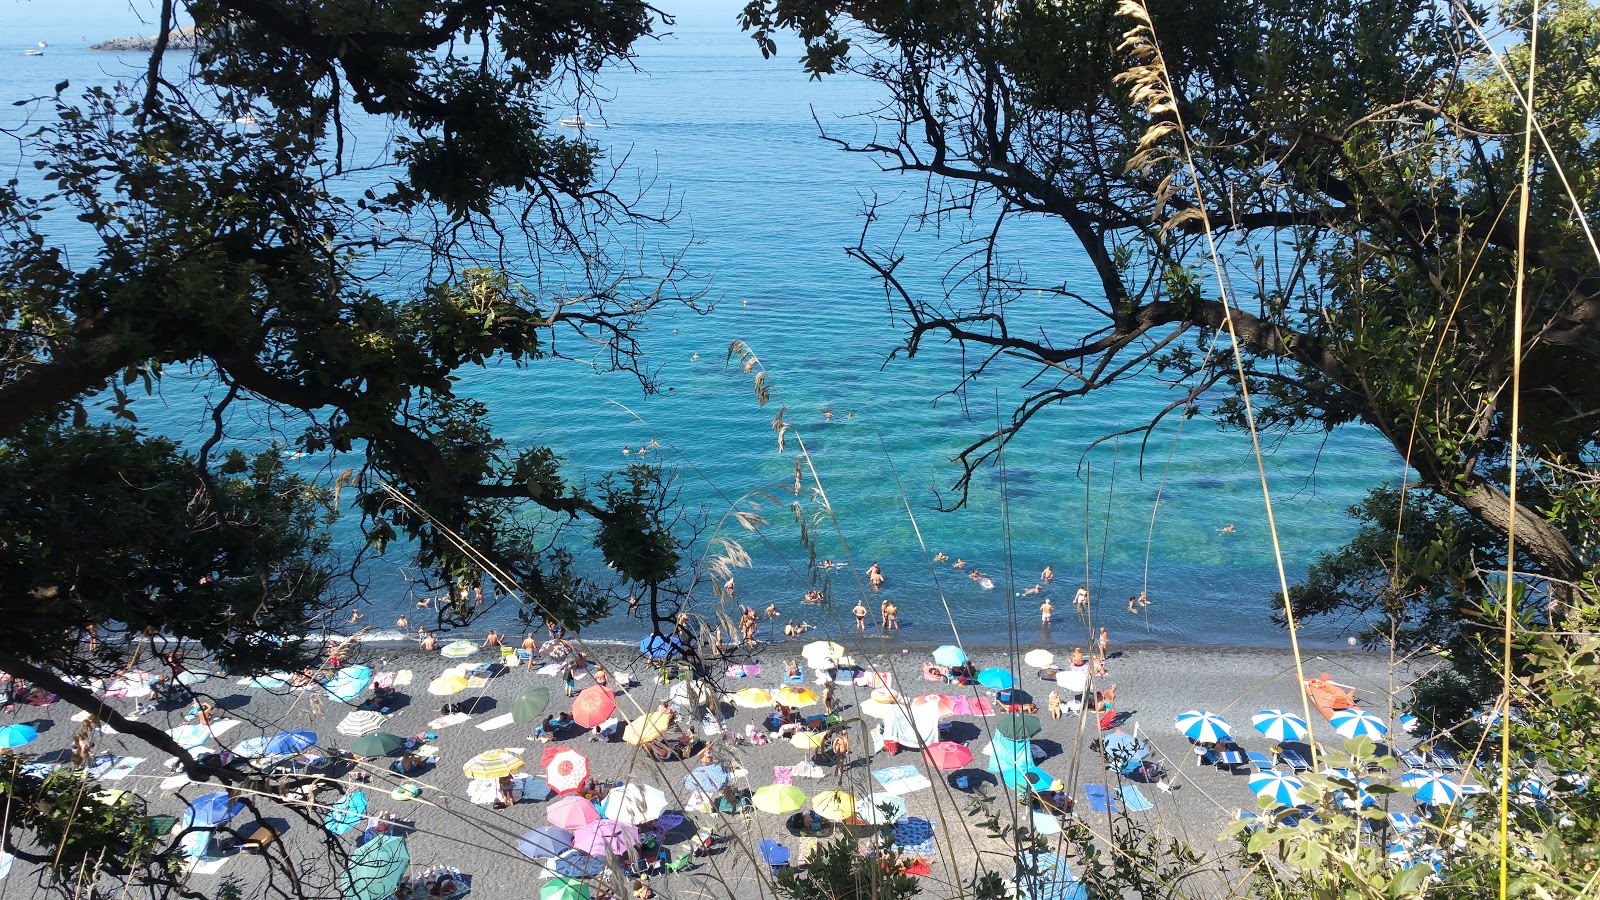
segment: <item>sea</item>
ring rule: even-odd
[[[976,288],[960,278],[965,238],[993,224],[986,213],[936,229],[919,223],[931,184],[923,177],[886,172],[882,158],[847,152],[821,135],[867,140],[881,94],[870,81],[850,75],[808,79],[792,38],[768,61],[736,26],[732,7],[683,17],[657,39],[642,42],[635,67],[607,72],[593,95],[573,103],[589,122],[582,131],[622,167],[619,185],[649,185],[648,201],[675,214],[646,235],[648,253],[679,253],[712,311],[659,315],[639,336],[662,392],[647,398],[632,375],[597,371],[583,359],[465,371],[459,389],[486,402],[511,449],[546,444],[565,458],[569,480],[591,480],[643,458],[673,472],[681,511],[698,536],[688,558],[702,565],[731,539],[748,555],[729,605],[701,577],[692,602],[699,613],[778,605],[769,634],[789,619],[855,639],[848,609],[864,595],[876,621],[879,601],[891,598],[901,610],[898,635],[866,634],[874,646],[1083,644],[1087,631],[1072,602],[1080,584],[1090,589],[1095,627],[1107,626],[1113,642],[1286,647],[1288,635],[1269,621],[1278,584],[1273,540],[1250,436],[1201,417],[1169,416],[1147,436],[1108,437],[1147,424],[1183,390],[1152,372],[1036,414],[997,463],[978,471],[964,506],[948,512],[961,471],[953,457],[1008,418],[1038,372],[1008,358],[964,384],[978,357],[933,339],[912,359],[900,354],[907,326],[870,270],[845,252],[861,240],[867,207],[876,209],[866,246],[899,257],[907,285],[922,296],[972,302]],[[1348,508],[1377,484],[1406,474],[1395,451],[1368,429],[1347,426],[1328,434],[1266,436],[1263,448],[1283,564],[1292,583],[1315,558],[1354,535]],[[7,101],[48,94],[63,79],[77,89],[138,76],[144,59],[87,51],[105,23],[75,20],[23,29],[0,12],[0,92]],[[1094,293],[1093,275],[1065,227],[1048,220],[1018,220],[1001,229],[1000,244],[1009,273],[1028,282],[1013,302],[1015,322],[1064,334],[1093,326],[1095,315],[1043,287]],[[135,403],[141,426],[198,445],[207,406],[222,390],[202,377],[174,373],[155,396]],[[423,591],[401,553],[368,562],[364,628],[387,637]],[[820,520],[809,472],[804,500],[816,560],[839,564],[825,573],[813,568],[785,491],[802,445],[833,514]],[[761,407],[749,374],[727,360],[735,340],[756,353],[773,397]],[[1299,634],[1311,646],[1343,646],[1357,623],[1310,621]],[[621,612],[585,632],[593,640],[636,641],[641,625]],[[66,217],[46,224],[67,248],[85,248],[80,225]],[[231,437],[246,448],[271,439],[241,418]],[[865,569],[876,561],[888,580],[880,593],[865,591]],[[360,460],[302,460],[308,472],[346,469]],[[360,547],[360,532],[348,520],[337,527],[344,552]],[[514,623],[512,609],[501,605],[477,629]],[[771,424],[780,407],[791,428],[781,451]],[[805,606],[802,597],[827,582],[832,602]],[[1042,628],[1038,606],[1047,597],[1056,607],[1053,629]],[[21,109],[0,104],[0,126],[16,129]],[[16,143],[6,140],[0,164],[16,166]],[[1130,614],[1127,599],[1143,591],[1150,603]],[[43,56],[22,56],[38,39],[49,44]],[[734,510],[766,520],[746,529]],[[1048,565],[1054,581],[1032,593]]]

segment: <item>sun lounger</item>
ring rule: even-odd
[[[1449,770],[1457,771],[1463,769],[1463,764],[1454,751],[1440,744],[1429,751],[1429,757],[1435,766]]]
[[[1296,751],[1291,749],[1284,749],[1279,754],[1280,759],[1291,767],[1295,772],[1304,771],[1310,769],[1310,765],[1308,761]]]
[[[1265,774],[1274,770],[1274,763],[1267,755],[1258,751],[1248,751],[1246,754],[1248,760],[1251,765],[1258,774]]]
[[[1426,759],[1419,750],[1413,749],[1402,749],[1398,751],[1398,758],[1409,767],[1415,769],[1419,769],[1428,768],[1428,764]]]
[[[1236,750],[1224,750],[1216,754],[1218,758],[1217,766],[1230,769],[1245,764],[1246,758],[1244,754]]]

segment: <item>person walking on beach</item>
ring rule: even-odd
[[[834,693],[834,685],[831,678],[824,687],[821,699],[821,702],[824,715],[833,715]]]
[[[859,634],[865,631],[865,623],[868,611],[862,602],[858,602],[852,611],[856,621],[856,626]]]
[[[1075,595],[1074,600],[1075,607],[1081,612],[1087,609],[1090,601],[1090,596],[1086,584],[1081,584]]]
[[[1109,639],[1107,629],[1102,626],[1099,631],[1098,644],[1101,659],[1108,658],[1108,653]]]
[[[565,695],[570,698],[574,696],[576,692],[575,687],[575,676],[573,668],[570,664],[562,667],[562,678]]]
[[[1053,605],[1047,597],[1040,606],[1042,625],[1048,626],[1052,623]]]
[[[845,773],[850,763],[851,743],[847,733],[841,730],[835,733],[829,745],[830,752],[833,757],[836,776],[841,783]]]

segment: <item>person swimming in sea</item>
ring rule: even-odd
[[[937,563],[940,562],[944,562],[949,559],[947,555],[942,552],[937,552],[932,560]]]
[[[963,559],[959,558],[952,564],[952,568],[959,569],[964,569],[967,565]]]

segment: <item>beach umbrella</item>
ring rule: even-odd
[[[824,742],[823,734],[801,730],[791,735],[789,741],[793,746],[805,750],[818,749]]]
[[[571,832],[602,817],[591,801],[580,795],[573,794],[560,797],[552,802],[546,807],[547,820],[552,825]]]
[[[629,722],[623,733],[623,740],[630,744],[639,745],[655,740],[665,733],[671,722],[671,714],[662,710],[655,710]]]
[[[731,781],[731,773],[721,765],[706,765],[699,767],[684,777],[684,786],[685,790],[693,791],[697,790],[708,794],[719,790]]]
[[[1433,770],[1423,770],[1404,774],[1401,780],[1402,786],[1415,789],[1414,798],[1420,803],[1438,806],[1455,802],[1461,796],[1461,786],[1441,773]]]
[[[593,685],[580,692],[574,700],[572,708],[573,719],[583,728],[594,728],[612,717],[616,710],[616,705],[612,689],[607,686]]]
[[[760,788],[755,791],[752,798],[753,805],[763,812],[780,815],[796,811],[805,806],[805,796],[801,790],[791,785],[772,784]]]
[[[848,792],[837,790],[828,790],[813,795],[811,802],[814,811],[823,818],[832,821],[843,821],[850,818],[855,813],[856,803],[854,796]]]
[[[667,796],[658,788],[648,785],[636,783],[628,783],[610,790],[600,809],[601,814],[608,819],[632,825],[640,825],[657,820],[667,809]]]
[[[556,747],[546,751],[543,758],[548,786],[556,793],[566,793],[577,790],[581,787],[588,776],[589,766],[587,758],[568,747]]]
[[[996,733],[1014,742],[1028,739],[1039,734],[1043,727],[1037,716],[1021,713],[1007,713],[998,718],[995,728]]]
[[[1330,719],[1330,723],[1338,734],[1347,738],[1367,737],[1381,738],[1389,731],[1383,720],[1361,709],[1348,709],[1335,712]]]
[[[764,861],[771,866],[781,866],[788,865],[792,857],[792,851],[786,846],[770,839],[766,839],[758,842],[758,848]]]
[[[1120,732],[1106,736],[1102,744],[1102,752],[1105,757],[1120,763],[1125,763],[1131,760],[1141,760],[1147,758],[1150,752],[1148,745],[1143,744],[1133,735]]]
[[[835,661],[846,654],[846,648],[835,642],[823,640],[809,642],[802,648],[801,655],[814,664],[820,666],[829,662]]]
[[[440,652],[444,658],[461,658],[474,654],[478,648],[478,644],[465,640],[456,640],[444,646]]]
[[[1510,785],[1510,789],[1518,798],[1526,802],[1542,801],[1547,799],[1547,794],[1541,779],[1535,775],[1529,775],[1523,779]]]
[[[512,717],[515,724],[527,725],[538,721],[548,707],[551,697],[549,689],[544,687],[531,687],[522,692],[512,703]]]
[[[189,823],[198,827],[214,827],[225,823],[244,810],[243,802],[231,799],[226,792],[216,791],[199,797],[189,803],[185,814]]]
[[[264,742],[265,755],[298,754],[303,752],[317,744],[318,737],[316,733],[302,730],[280,732]]]
[[[932,657],[935,664],[945,667],[952,667],[964,665],[969,661],[968,655],[962,648],[949,644],[940,646],[933,651]]]
[[[341,879],[341,892],[344,900],[382,900],[394,893],[410,865],[409,852],[404,838],[391,834],[377,836],[360,847],[352,854],[349,866]]]
[[[468,686],[467,680],[457,673],[450,673],[439,677],[430,682],[427,687],[428,694],[439,696],[450,696],[466,690]]]
[[[368,808],[368,799],[364,791],[358,790],[345,795],[331,806],[324,820],[324,827],[333,834],[342,836],[363,820],[363,815]]]
[[[736,692],[733,697],[733,702],[738,706],[750,709],[762,709],[771,705],[773,701],[772,693],[760,688],[745,688]]]
[[[1304,783],[1296,777],[1277,771],[1270,771],[1252,776],[1248,783],[1249,788],[1259,797],[1267,797],[1278,806],[1290,807],[1297,805],[1296,792],[1304,788]]]
[[[786,686],[779,689],[774,696],[775,702],[788,707],[797,708],[812,706],[820,702],[820,697],[813,691],[808,688],[791,686]]]
[[[406,739],[390,733],[379,732],[374,734],[365,735],[359,738],[353,743],[351,748],[352,752],[359,756],[373,758],[388,756],[406,748]]]
[[[24,724],[9,724],[0,729],[0,748],[10,749],[26,745],[37,739],[38,733],[34,727]]]
[[[1272,741],[1303,741],[1309,734],[1309,727],[1304,719],[1287,711],[1279,709],[1267,709],[1252,716],[1252,722],[1256,730]]]
[[[889,715],[896,707],[894,703],[873,698],[869,698],[858,705],[857,710],[864,715],[882,719]]]
[[[542,644],[539,648],[539,654],[549,659],[558,660],[564,658],[569,651],[569,646],[565,641],[561,640],[551,639]]]
[[[606,870],[605,862],[575,849],[570,849],[554,859],[554,874],[571,879],[589,878],[600,874]]]
[[[539,900],[592,900],[592,890],[589,885],[565,876],[558,875],[541,886],[539,894]]]
[[[609,855],[620,856],[625,854],[639,843],[638,830],[632,825],[609,819],[599,819],[574,830],[573,845],[574,849],[597,857]]]
[[[1029,666],[1042,668],[1051,666],[1054,662],[1053,652],[1040,648],[1029,651],[1023,658],[1023,662]]]
[[[881,791],[872,793],[857,804],[856,814],[869,825],[891,824],[907,816],[907,808],[905,800],[899,795]]]
[[[664,659],[681,652],[681,645],[676,637],[668,638],[658,634],[653,634],[641,640],[639,646],[642,653],[651,659]]]
[[[910,703],[913,711],[925,708],[936,708],[940,717],[954,715],[955,707],[954,698],[939,694],[926,694],[916,698]]]
[[[233,748],[233,752],[240,757],[255,758],[267,755],[265,747],[268,737],[262,736],[241,741]]]
[[[1008,669],[997,667],[991,667],[978,671],[977,680],[981,685],[992,689],[1001,690],[1014,687],[1016,683],[1015,676]]]
[[[334,675],[322,684],[323,690],[330,696],[339,701],[348,703],[353,701],[362,694],[372,681],[373,673],[370,667],[359,665],[341,667]]]
[[[1076,670],[1070,669],[1057,672],[1056,681],[1059,686],[1073,693],[1083,693],[1087,688],[1089,674],[1087,670]]]
[[[1002,768],[999,774],[1006,785],[1020,792],[1027,791],[1039,791],[1045,789],[1055,780],[1042,770],[1035,767],[1030,766],[1026,768]]]
[[[960,744],[949,741],[940,741],[926,746],[925,751],[932,765],[941,770],[956,770],[966,766],[972,762],[973,756],[971,750]]]
[[[1178,714],[1176,721],[1176,727],[1184,736],[1197,743],[1210,744],[1231,740],[1231,732],[1227,723],[1222,717],[1205,710],[1190,710]]]
[[[356,710],[344,717],[337,727],[338,733],[354,736],[359,736],[378,731],[384,721],[384,715],[374,710]]]
[[[463,773],[470,778],[496,779],[508,776],[522,769],[525,764],[522,757],[504,749],[491,749],[478,754],[463,764]]]
[[[212,736],[209,726],[198,724],[187,724],[170,729],[168,733],[179,746],[186,750],[191,750],[199,747],[207,742]]]
[[[996,698],[999,703],[1006,705],[1028,705],[1034,702],[1033,696],[1025,690],[1018,688],[999,691]]]

